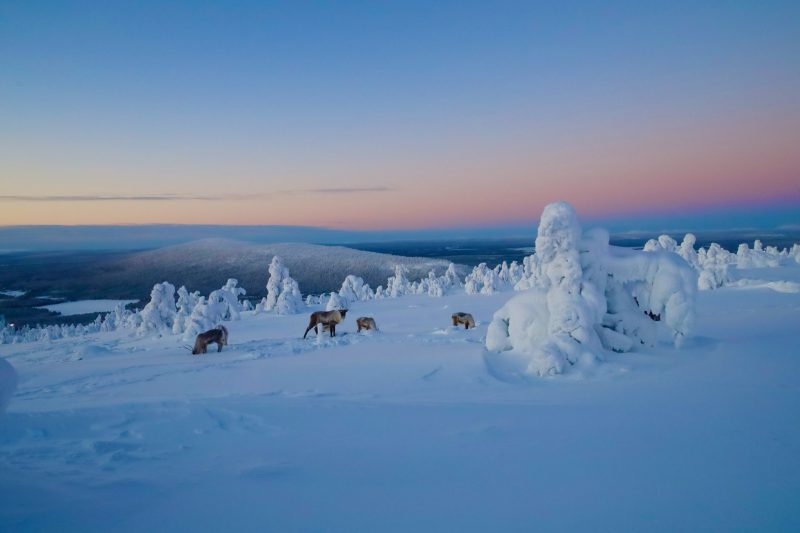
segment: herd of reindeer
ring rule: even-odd
[[[313,328],[315,333],[319,333],[318,327],[322,327],[322,331],[329,331],[331,337],[336,337],[336,326],[344,321],[348,310],[319,311],[313,312],[310,316],[309,324],[303,335],[304,340]],[[197,335],[192,351],[192,355],[205,354],[209,344],[217,344],[217,352],[221,352],[223,347],[228,344],[228,330],[222,324],[212,329]],[[464,325],[465,329],[475,328],[475,321],[470,313],[458,312],[451,315],[453,326]],[[377,330],[376,321],[371,317],[360,317],[356,319],[357,330],[358,334],[363,330]]]

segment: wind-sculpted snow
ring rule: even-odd
[[[536,240],[536,252],[529,264],[528,290],[510,300],[496,312],[487,332],[486,349],[495,352],[509,352],[530,357],[525,373],[536,376],[547,376],[563,373],[571,367],[586,368],[603,359],[604,350],[624,352],[641,345],[651,347],[656,343],[658,323],[666,325],[676,345],[680,345],[689,334],[693,320],[696,288],[696,274],[685,262],[669,253],[645,253],[610,246],[608,233],[600,229],[582,234],[574,209],[564,202],[548,205],[542,214]]]

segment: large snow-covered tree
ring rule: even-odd
[[[526,373],[541,376],[561,373],[572,367],[589,366],[602,359],[604,350],[629,351],[638,345],[655,343],[656,328],[661,324],[668,329],[677,346],[689,335],[693,319],[697,279],[695,271],[680,257],[664,251],[642,252],[610,246],[608,233],[602,230],[582,232],[573,208],[568,203],[560,202],[546,206],[540,221],[534,255],[526,266],[529,270],[528,289],[511,299],[495,314],[487,332],[486,344],[488,351],[509,352],[529,358]]]

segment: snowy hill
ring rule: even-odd
[[[432,269],[444,271],[449,263],[443,260],[403,257],[356,250],[345,247],[295,243],[261,245],[226,239],[207,239],[189,243],[138,253],[113,262],[107,265],[115,270],[114,276],[133,279],[148,278],[147,291],[156,282],[166,280],[203,292],[216,288],[228,278],[233,276],[252,295],[263,296],[267,275],[267,267],[273,256],[280,255],[304,294],[315,294],[338,289],[347,274],[357,274],[373,287],[384,285],[398,264],[409,268],[410,276],[415,279],[424,276]]]
[[[297,243],[283,244],[257,244],[225,239],[206,239],[189,243],[133,253],[120,253],[84,258],[74,264],[53,259],[36,268],[17,269],[18,275],[8,272],[0,280],[8,286],[22,286],[37,293],[54,294],[72,299],[92,299],[111,298],[144,300],[154,284],[166,280],[206,294],[234,276],[247,291],[248,296],[259,298],[264,296],[268,265],[275,254],[282,256],[304,294],[316,294],[337,289],[348,274],[359,275],[374,288],[385,284],[397,265],[406,265],[413,280],[426,275],[433,268],[439,273],[448,267],[448,261],[426,258],[404,257],[357,250],[344,247]]]

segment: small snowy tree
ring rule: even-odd
[[[172,330],[174,334],[180,334],[184,332],[188,326],[193,309],[200,299],[200,293],[196,291],[191,293],[187,290],[185,286],[181,286],[178,290],[177,313]]]
[[[362,278],[354,275],[348,275],[343,282],[338,294],[348,305],[354,302],[371,300],[375,298],[375,294]]]
[[[301,311],[304,307],[303,299],[297,282],[290,277],[285,277],[282,282],[282,286],[280,294],[274,308],[274,312],[279,315],[286,315],[295,314]]]
[[[463,285],[460,277],[456,269],[455,264],[451,262],[448,267],[443,276],[443,282],[445,290],[447,291],[460,289]]]
[[[232,278],[227,280],[226,284],[222,288],[215,292],[221,303],[226,306],[224,317],[225,320],[240,320],[240,314],[244,309],[243,303],[239,300],[240,296],[244,296],[246,292],[245,288],[238,287],[238,281]]]
[[[432,297],[443,297],[447,289],[445,276],[437,277],[434,271],[430,271],[427,278],[426,289],[427,294]]]
[[[141,317],[141,323],[138,328],[138,334],[144,334],[151,332],[158,332],[172,329],[177,312],[175,300],[175,287],[166,281],[155,285],[151,291],[150,300],[140,313]]]
[[[303,306],[303,301],[297,282],[290,277],[289,270],[283,263],[282,258],[276,255],[272,260],[269,267],[269,276],[267,284],[267,295],[255,308],[256,313],[273,311],[277,314],[290,314],[297,313]],[[288,293],[281,298],[284,291]]]
[[[483,288],[485,279],[489,270],[486,263],[480,263],[478,266],[474,267],[472,272],[465,278],[464,287],[466,294],[480,294]]]
[[[289,277],[289,273],[288,268],[284,266],[281,256],[274,255],[268,269],[269,273],[269,277],[266,287],[267,291],[267,295],[264,300],[263,311],[272,311],[277,303],[277,301],[283,286],[283,280]]]
[[[328,301],[326,305],[326,311],[347,309],[348,305],[345,299],[341,297],[338,293],[332,292]]]
[[[193,341],[197,334],[204,332],[217,326],[224,320],[228,312],[228,305],[222,295],[220,290],[214,290],[209,296],[207,300],[201,296],[193,309],[184,333],[183,339],[187,341]]]
[[[396,265],[394,276],[389,277],[387,281],[386,296],[393,298],[395,298],[409,294],[411,285],[408,280],[408,268],[404,265]]]

